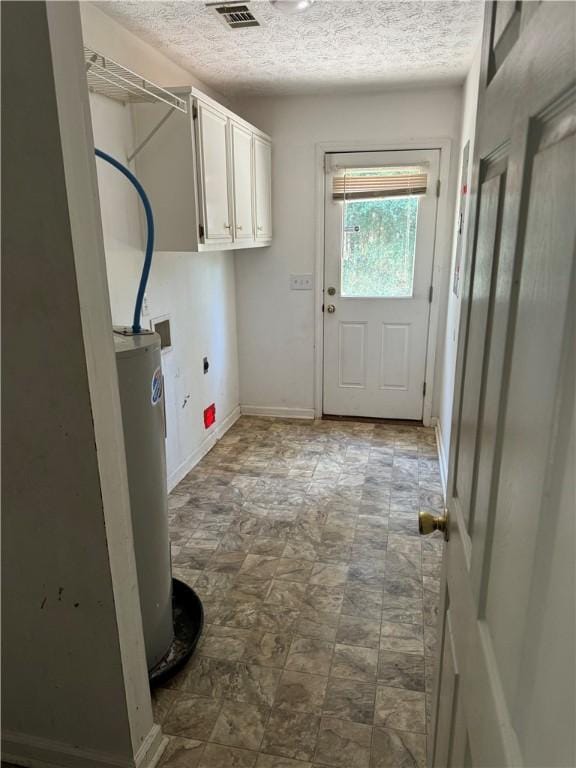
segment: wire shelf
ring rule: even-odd
[[[88,87],[91,92],[101,94],[122,102],[162,102],[175,109],[187,114],[187,103],[167,90],[157,85],[106,57],[86,47],[84,48]]]

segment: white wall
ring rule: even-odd
[[[169,487],[173,486],[214,442],[215,437],[237,417],[239,398],[234,259],[232,253],[216,252],[201,254],[155,252],[147,291],[147,311],[143,318],[143,325],[160,316],[170,314],[173,348],[163,355],[167,412],[167,456]],[[114,169],[99,160],[97,165],[113,323],[130,326],[143,257],[143,246],[140,227],[140,203],[130,184]],[[81,4],[85,44],[162,85],[194,84],[225,104],[225,99],[205,87],[192,75],[179,67],[90,4]],[[134,135],[130,108],[103,96],[91,95],[91,103],[95,145],[124,162],[134,145]],[[216,404],[217,424],[209,430],[203,428],[203,409],[212,403]],[[210,372],[204,376],[202,365],[203,356],[209,356]],[[154,151],[154,144],[142,151]]]
[[[454,222],[453,249],[447,303],[446,326],[444,340],[444,347],[439,374],[439,405],[438,416],[439,452],[444,484],[446,485],[450,442],[454,384],[461,300],[468,227],[469,213],[467,208],[463,230],[460,272],[460,288],[458,297],[453,293],[452,284],[457,244],[458,210]],[[462,151],[468,141],[470,142],[469,150],[467,186],[469,190],[473,161],[481,51],[479,47],[476,53],[463,89],[462,125],[459,144],[460,150],[458,161],[458,181],[462,173]]]
[[[240,372],[240,403],[260,411],[286,409],[286,414],[314,414],[314,292],[289,291],[289,273],[314,273],[316,238],[319,214],[315,209],[315,187],[316,179],[315,144],[333,141],[370,141],[376,150],[380,145],[419,139],[444,138],[453,139],[450,183],[444,193],[449,197],[450,213],[443,240],[449,244],[438,257],[445,266],[439,303],[445,307],[455,191],[461,111],[461,88],[414,90],[369,94],[246,99],[242,104],[243,115],[273,137],[273,212],[274,240],[270,248],[236,254],[236,261]],[[444,316],[440,316],[439,351],[443,340]],[[433,413],[437,413],[439,397],[436,393]]]

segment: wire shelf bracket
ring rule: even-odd
[[[133,152],[128,155],[127,160],[130,163],[137,155],[148,143],[156,133],[175,111],[175,107],[171,107],[168,111],[160,120],[156,125],[147,135],[139,145],[135,148]]]
[[[177,110],[187,115],[188,111],[187,102],[169,91],[157,85],[99,53],[85,46],[84,51],[88,87],[91,92],[106,96],[122,103],[156,103],[161,102],[170,107],[168,111],[146,137],[128,157],[128,162],[132,161],[173,113]]]

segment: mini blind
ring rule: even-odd
[[[410,167],[354,168],[337,168],[333,178],[333,185],[332,194],[334,199],[345,200],[361,200],[399,196],[420,195],[427,194],[428,173],[425,166],[412,166]]]

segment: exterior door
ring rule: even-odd
[[[430,757],[432,766],[515,768],[527,766],[552,768],[575,766],[575,489],[574,485],[575,237],[576,79],[574,65],[574,4],[573,3],[498,3],[487,6],[486,12],[471,204],[471,222],[464,281],[448,485],[448,541],[442,583],[434,732]]]
[[[440,150],[327,154],[326,159],[324,312],[324,373],[323,410],[324,414],[418,420],[422,419],[434,249]]]
[[[232,242],[232,233],[229,194],[228,120],[226,116],[198,101],[198,118],[197,123],[199,132],[198,141],[200,152],[201,196],[205,242]]]

